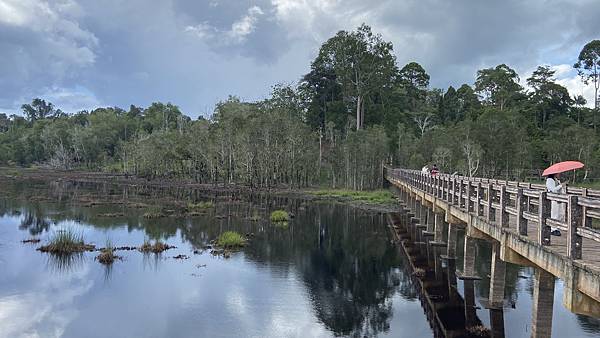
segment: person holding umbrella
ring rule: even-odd
[[[547,177],[546,182],[546,187],[548,192],[558,194],[566,193],[566,187],[563,187],[560,181],[560,173],[581,168],[585,165],[583,163],[576,161],[566,161],[557,163],[545,169],[542,175]],[[565,221],[565,205],[555,201],[551,201],[551,218],[560,221]],[[560,235],[560,231],[556,228],[551,230],[551,235]]]

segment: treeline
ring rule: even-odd
[[[210,119],[200,118],[194,121],[173,104],[156,102],[146,108],[132,106],[127,110],[115,107],[101,108],[69,115],[44,100],[36,99],[22,106],[23,116],[0,114],[0,163],[4,165],[48,165],[56,168],[116,171],[155,179],[160,178],[182,178],[204,183],[240,183],[256,187],[325,185],[357,189],[368,189],[382,186],[383,165],[390,164],[417,168],[427,163],[436,163],[443,171],[491,177],[506,176],[519,179],[531,169],[538,169],[560,160],[577,159],[587,163],[586,177],[600,174],[600,152],[598,140],[597,102],[595,109],[586,108],[582,96],[571,97],[566,88],[558,84],[550,67],[540,66],[526,81],[528,89],[524,88],[517,73],[505,64],[477,71],[473,86],[467,84],[443,90],[429,87],[430,76],[416,61],[398,68],[392,45],[363,25],[353,32],[341,31],[323,44],[309,71],[296,85],[276,85],[269,98],[258,102],[242,102],[234,96],[219,103]],[[597,89],[600,66],[600,40],[595,40],[584,46],[574,65],[585,83],[594,83]]]

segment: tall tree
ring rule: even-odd
[[[600,106],[600,100],[598,96],[598,92],[600,85],[600,40],[593,40],[585,45],[578,56],[578,60],[573,66],[578,72],[584,84],[588,84],[591,80],[594,86],[594,107],[596,111],[594,114],[594,130],[596,127],[596,118],[597,112]]]
[[[410,111],[416,111],[426,100],[430,77],[422,66],[416,62],[410,62],[403,67],[399,72],[398,77],[398,81],[404,89]]]
[[[515,98],[522,88],[519,84],[519,77],[516,71],[504,64],[494,67],[477,71],[477,78],[475,84],[475,91],[482,96],[486,103],[497,106],[501,112],[509,104],[511,100]]]
[[[534,90],[529,96],[531,101],[535,106],[535,111],[537,115],[538,124],[540,128],[544,128],[548,119],[557,116],[567,116],[569,109],[573,102],[566,88],[556,83],[554,77],[555,71],[551,70],[548,66],[539,66],[527,80],[527,84]]]
[[[31,104],[22,104],[21,108],[24,114],[31,123],[36,120],[49,118],[62,116],[63,112],[59,109],[56,109],[53,104],[44,100],[39,98],[36,98],[32,100]]]
[[[383,88],[390,89],[397,74],[392,44],[383,40],[380,34],[373,34],[370,27],[364,24],[354,32],[340,31],[321,46],[319,54],[310,67],[317,74],[327,74],[331,71],[336,74],[335,79],[342,88],[343,97],[355,106],[356,118],[356,128],[360,129],[364,126],[365,116],[364,108],[367,100],[373,99],[369,96],[379,93]]]

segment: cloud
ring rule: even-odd
[[[91,32],[81,27],[78,22],[82,14],[78,4],[70,0],[51,2],[28,0],[0,0],[0,76],[0,106],[6,106],[14,101],[17,97],[31,96],[42,87],[60,85],[77,77],[80,71],[93,65],[96,59],[95,51],[99,42],[98,38]]]
[[[84,89],[100,103],[125,107],[133,104],[145,106],[156,100],[173,102],[193,116],[232,93],[248,100],[264,98],[274,83],[296,81],[307,72],[322,43],[341,29],[352,30],[364,22],[393,43],[399,65],[414,61],[421,63],[431,76],[432,86],[442,88],[474,83],[476,70],[505,63],[518,71],[521,76],[541,64],[571,66],[584,44],[599,36],[600,22],[594,16],[600,9],[598,1],[553,0],[508,1],[376,0],[254,0],[250,3],[237,0],[191,1],[183,0],[162,0],[148,5],[147,0],[53,0],[0,0],[0,107],[17,109],[22,98],[26,101],[50,88]],[[589,92],[588,87],[580,88],[574,74],[570,72],[563,80],[571,91]],[[73,106],[80,99],[73,95]]]
[[[260,7],[256,6],[252,6],[247,11],[247,13],[238,20],[232,23],[230,29],[225,31],[221,31],[216,27],[212,26],[207,22],[203,22],[199,24],[185,27],[184,31],[193,34],[201,39],[210,41],[210,43],[224,45],[239,44],[245,42],[248,36],[256,30],[256,25],[259,19],[264,13]]]

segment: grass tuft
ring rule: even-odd
[[[163,213],[161,208],[157,207],[150,207],[152,208],[148,208],[146,212],[143,215],[144,218],[148,219],[152,219],[157,218],[166,217],[165,213]]]
[[[162,242],[159,240],[155,241],[153,244],[148,240],[146,239],[142,245],[138,250],[144,253],[162,253],[162,252],[175,247]]]
[[[108,265],[112,264],[115,260],[120,259],[122,258],[114,253],[115,249],[115,248],[110,240],[107,240],[105,248],[102,249],[101,252],[96,258],[101,264]]]
[[[246,243],[245,239],[241,234],[232,231],[228,231],[221,234],[217,240],[217,244],[219,247],[231,249],[229,248],[236,248],[243,247]]]
[[[60,230],[56,232],[50,240],[48,244],[36,249],[42,252],[46,252],[58,254],[67,254],[79,252],[80,253],[86,251],[91,251],[95,249],[95,245],[85,244],[82,234],[78,234],[70,229],[65,230]]]
[[[287,222],[289,219],[290,218],[288,212],[284,210],[276,210],[271,213],[270,218],[272,222]]]

